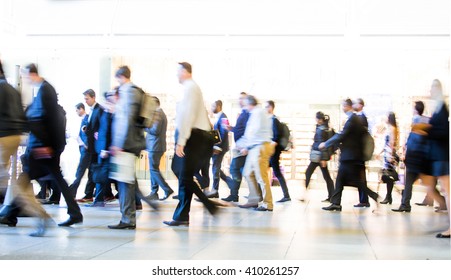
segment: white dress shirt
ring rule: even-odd
[[[236,147],[250,149],[265,142],[272,142],[273,135],[272,126],[272,116],[260,107],[255,107],[249,112],[250,114],[249,119],[246,125],[245,133],[236,143]]]

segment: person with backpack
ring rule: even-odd
[[[280,156],[284,148],[280,145],[281,129],[281,123],[278,119],[274,114],[275,104],[273,100],[266,101],[265,107],[267,111],[271,116],[272,120],[272,124],[273,136],[272,141],[277,143],[274,154],[270,157],[270,166],[273,170],[274,174],[278,180],[282,189],[283,194],[283,198],[277,201],[277,202],[281,203],[291,201],[286,181],[284,176],[281,171],[280,166]]]
[[[313,139],[314,141],[312,145],[311,150],[310,162],[307,168],[305,174],[306,178],[305,185],[307,191],[310,181],[311,177],[316,168],[319,166],[321,170],[324,179],[326,183],[328,194],[327,198],[321,202],[330,202],[333,194],[334,188],[334,183],[330,175],[327,164],[335,150],[334,147],[321,151],[318,149],[319,144],[326,141],[330,138],[335,134],[334,130],[329,127],[329,116],[324,114],[324,113],[320,111],[316,113],[316,127],[315,134]]]
[[[321,152],[333,146],[340,144],[340,163],[336,179],[334,192],[330,200],[332,205],[321,209],[328,211],[342,211],[341,199],[344,186],[354,186],[366,192],[376,203],[379,197],[377,193],[368,188],[366,178],[364,149],[365,151],[364,135],[368,132],[361,119],[353,111],[353,102],[349,99],[345,99],[342,104],[343,111],[347,116],[348,118],[342,130],[331,138],[325,142],[320,143],[318,147]]]

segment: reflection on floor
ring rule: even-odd
[[[368,208],[360,209],[352,207],[357,201],[358,194],[354,188],[346,188],[343,194],[343,212],[328,212],[320,209],[328,204],[320,202],[326,195],[325,186],[319,184],[307,193],[306,202],[300,202],[299,197],[304,196],[299,183],[289,182],[292,201],[281,204],[275,203],[274,212],[259,212],[239,208],[232,204],[228,207],[224,207],[217,217],[210,216],[201,203],[192,201],[190,227],[169,227],[163,224],[162,220],[170,220],[177,201],[171,198],[161,203],[161,209],[157,213],[144,203],[144,209],[138,212],[137,230],[109,230],[106,225],[118,223],[120,216],[118,202],[113,201],[103,208],[90,208],[81,206],[84,216],[84,223],[70,228],[51,227],[45,237],[39,238],[27,236],[32,231],[35,222],[34,218],[20,218],[16,228],[0,225],[0,259],[27,259],[31,260],[78,259],[86,260],[95,259],[108,260],[113,259],[142,260],[150,259],[171,260],[214,260],[265,259],[283,260],[287,259],[310,260],[353,260],[360,259],[369,260],[392,259],[419,260],[432,259],[451,260],[450,239],[436,239],[435,234],[448,227],[448,216],[443,213],[435,213],[432,207],[413,206],[411,213],[394,213],[390,209],[399,205],[400,197],[399,192],[394,195],[395,205],[380,205],[381,215],[372,214],[375,204]],[[67,218],[65,205],[63,200],[60,205],[44,206],[57,223]],[[420,202],[424,196],[424,192],[414,192],[412,202]],[[280,187],[273,187],[274,201],[282,197]],[[249,192],[244,187],[241,191],[240,203],[246,202],[243,196]],[[227,187],[223,185],[220,190],[221,197],[228,195]],[[144,193],[148,195],[148,188],[144,183],[140,185]],[[170,182],[175,189],[176,182]]]

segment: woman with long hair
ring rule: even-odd
[[[394,182],[398,181],[399,179],[396,169],[399,162],[399,158],[397,154],[397,151],[399,139],[399,133],[395,113],[389,111],[387,119],[387,128],[385,138],[385,143],[383,151],[383,161],[382,180],[385,184],[386,182],[387,190],[386,196],[384,200],[379,203],[384,204],[392,204],[392,191],[394,186]]]

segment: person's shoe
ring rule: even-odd
[[[273,210],[274,209],[269,209],[265,207],[261,206],[258,207],[253,210],[258,211],[268,211],[272,212]]]
[[[283,197],[283,198],[276,202],[280,203],[287,202],[287,201],[291,201],[291,198],[287,197]]]
[[[365,207],[370,207],[370,203],[357,203],[359,204],[355,204],[354,207],[360,208]]]
[[[229,196],[225,198],[221,198],[221,200],[228,202],[238,202],[239,200],[238,196],[234,196],[230,195]]]
[[[83,203],[89,202],[93,202],[94,198],[93,200],[93,197],[85,197],[87,196],[84,197],[80,199],[76,199],[76,202]]]
[[[329,198],[327,198],[321,201],[322,202],[330,203],[331,202]]]
[[[143,201],[147,204],[152,208],[155,210],[158,210],[159,206],[157,201],[156,203],[156,200],[152,200],[147,198],[148,197],[143,197],[142,200]],[[142,205],[141,204],[141,209],[139,209],[140,210],[142,209]],[[138,208],[137,206],[137,211],[138,209]]]
[[[137,211],[140,210],[144,209],[143,208],[142,205],[137,205],[135,206]]]
[[[450,234],[446,234],[438,233],[436,236],[436,238],[448,238],[449,239],[450,238]]]
[[[41,200],[40,203],[44,205],[59,205],[59,201],[45,200]]]
[[[382,201],[380,201],[380,204],[392,204],[392,198],[386,198]]]
[[[211,192],[207,194],[206,193],[207,198],[219,198],[219,195],[217,191],[213,191]]]
[[[448,211],[446,208],[442,208],[441,207],[437,208],[436,210],[433,210],[437,213],[447,213]]]
[[[342,211],[342,207],[341,205],[331,204],[330,206],[326,207],[322,207],[323,210],[330,211]]]
[[[52,219],[50,218],[46,218],[44,219],[40,219],[37,226],[36,231],[33,232],[29,234],[29,236],[34,237],[40,237],[44,236],[45,233],[50,224],[54,223]]]
[[[415,205],[420,206],[433,206],[433,203],[428,203],[422,202],[420,203],[415,203]]]
[[[247,204],[238,205],[239,208],[245,208],[243,209],[253,208],[257,208],[258,206],[258,204],[249,203],[245,203]]]
[[[152,193],[147,196],[145,198],[149,200],[159,200],[159,196],[158,193]]]
[[[163,223],[169,226],[189,226],[189,221],[179,221],[173,220],[171,221],[163,221]]]
[[[178,200],[179,198],[179,196],[177,195],[175,195],[171,198],[176,199]]]
[[[392,209],[392,211],[397,212],[411,212],[411,208],[410,206],[400,205],[400,207],[396,209]]]
[[[108,228],[111,229],[136,229],[136,225],[127,223],[119,222],[119,224],[115,225],[108,225]]]
[[[159,199],[162,201],[163,201],[169,198],[174,192],[172,189],[170,190],[165,194],[163,198]]]
[[[105,202],[109,202],[115,200],[116,199],[115,196],[107,196],[109,197],[105,197]]]
[[[9,218],[5,216],[1,216],[3,217],[0,217],[0,224],[3,224],[8,226],[9,227],[15,227],[17,223],[17,218]]]
[[[105,202],[101,202],[97,201],[99,202],[94,202],[89,204],[83,205],[86,207],[105,207]]]
[[[70,217],[69,219],[64,222],[58,224],[58,226],[64,227],[68,227],[75,224],[81,223],[83,222],[83,218],[74,218]]]

